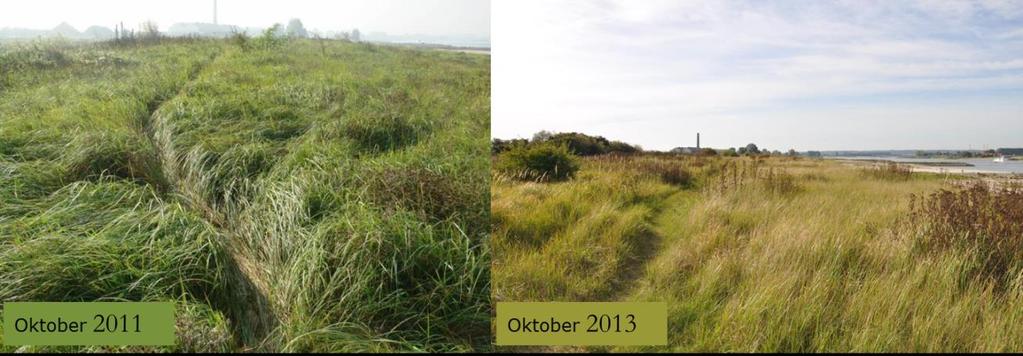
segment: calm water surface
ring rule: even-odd
[[[1009,173],[1023,173],[1023,161],[1007,161],[1003,163],[994,162],[992,158],[945,159],[929,158],[893,157],[867,156],[851,156],[849,157],[825,157],[829,159],[879,160],[884,160],[905,163],[947,162],[962,162],[972,164],[972,167],[961,167],[957,166],[941,167],[951,172],[956,172],[963,171],[968,172],[975,171]]]

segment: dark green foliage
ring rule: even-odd
[[[562,133],[554,133],[546,131],[542,131],[535,134],[532,140],[520,139],[503,140],[495,138],[492,143],[492,154],[497,154],[508,150],[518,145],[534,144],[538,145],[547,144],[566,147],[574,154],[580,156],[589,156],[607,154],[632,154],[642,152],[641,147],[632,145],[619,141],[610,141],[601,136],[592,136],[576,132]]]
[[[547,144],[536,144],[524,147],[515,147],[501,154],[495,164],[495,170],[522,180],[543,181],[560,181],[572,178],[579,169],[579,164],[576,157],[566,147]]]
[[[525,139],[518,139],[504,140],[497,138],[493,138],[491,145],[491,154],[498,154],[506,151],[514,147],[519,146],[524,146],[529,144],[529,140]]]
[[[752,143],[750,143],[744,147],[740,147],[737,152],[740,155],[758,155],[762,152],[761,151],[757,146],[756,144]]]
[[[364,116],[350,117],[343,122],[343,133],[345,137],[353,141],[363,150],[373,152],[379,152],[397,149],[416,143],[421,134],[425,131],[423,127],[414,124],[404,116],[381,114]]]
[[[629,154],[633,154],[643,152],[638,146],[631,145],[620,141],[611,141],[608,147],[608,153]]]

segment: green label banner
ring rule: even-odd
[[[7,345],[175,345],[174,302],[9,302],[3,304],[3,343]]]
[[[496,306],[496,345],[665,345],[667,341],[667,329],[666,304],[662,302],[498,302]]]

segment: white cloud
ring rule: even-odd
[[[959,1],[906,3],[885,1],[866,6],[864,2],[654,1],[524,1],[494,3],[493,134],[498,137],[527,137],[539,129],[586,131],[603,130],[614,139],[617,131],[634,136],[635,142],[658,150],[680,145],[676,134],[727,123],[733,127],[718,138],[740,142],[750,127],[749,114],[781,108],[798,118],[809,108],[821,113],[820,103],[859,103],[851,112],[898,106],[900,96],[933,97],[928,109],[946,108],[946,114],[907,110],[896,111],[909,122],[927,116],[947,120],[1007,120],[1006,108],[1023,107],[1023,48],[1004,39],[1015,35],[1013,26],[998,21],[1017,18],[1017,6]],[[980,115],[968,115],[955,107],[958,97],[989,94],[993,101],[1009,104],[976,106]],[[876,144],[896,145],[908,132],[892,132]],[[766,126],[758,134],[768,137],[783,134],[786,128]],[[645,138],[635,128],[652,125],[656,128]],[[796,146],[809,144],[794,136],[789,144]],[[937,135],[934,144],[954,144]],[[848,115],[835,111],[835,120]],[[707,121],[709,117],[722,118],[720,122]],[[814,116],[826,123],[833,119]]]

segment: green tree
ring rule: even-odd
[[[740,153],[752,155],[757,155],[761,153],[760,149],[758,148],[756,144],[752,143],[747,144],[744,148],[740,149]]]
[[[308,38],[308,33],[300,19],[295,18],[290,20],[287,26],[286,30],[287,36],[295,38]]]

